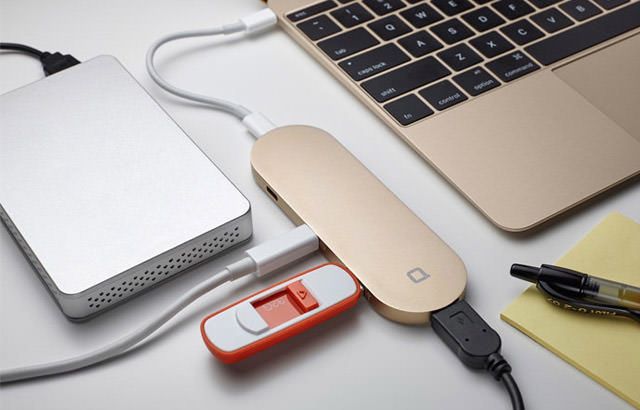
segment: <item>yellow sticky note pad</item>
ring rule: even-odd
[[[502,312],[501,318],[630,403],[640,409],[640,323],[630,319],[601,317],[564,310],[549,303],[535,287],[531,286]],[[640,287],[640,224],[618,213],[609,215],[573,248],[555,264],[596,276]]]

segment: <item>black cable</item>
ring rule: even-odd
[[[513,377],[510,373],[504,373],[501,379],[510,396],[512,404],[513,409],[518,410],[524,410],[524,403],[519,389]]]
[[[524,403],[518,387],[511,373],[512,368],[506,360],[500,355],[501,341],[499,336],[466,301],[460,300],[445,308],[432,314],[431,324],[436,333],[458,357],[464,364],[472,368],[485,370],[498,381],[502,381],[510,396],[513,410],[524,410]]]
[[[75,65],[80,64],[80,61],[68,54],[63,54],[59,52],[49,53],[51,52],[44,52],[25,44],[0,42],[0,50],[16,51],[33,56],[39,59],[41,63],[46,76],[59,72]]]
[[[0,49],[5,50],[16,51],[31,55],[36,57],[39,59],[42,57],[43,53],[42,51],[26,45],[15,43],[4,43],[0,42]]]

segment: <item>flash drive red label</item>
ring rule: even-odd
[[[215,356],[225,363],[236,362],[318,324],[346,310],[355,305],[360,294],[360,286],[356,279],[343,267],[332,264],[326,264],[303,273],[250,296],[207,317],[201,322],[201,332],[206,345]]]
[[[270,328],[273,328],[294,318],[301,315],[302,311],[296,306],[296,303],[289,291],[285,290],[260,301],[251,303],[263,319],[266,321]]]

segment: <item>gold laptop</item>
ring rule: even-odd
[[[268,0],[268,6],[278,14],[281,26],[305,49],[449,181],[498,227],[510,231],[524,231],[640,173],[640,0],[321,0]]]

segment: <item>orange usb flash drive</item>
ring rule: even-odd
[[[335,264],[325,264],[302,273],[254,294],[204,318],[201,324],[201,331],[205,344],[215,357],[225,363],[235,363],[306,330],[354,306],[360,295],[360,283],[344,268]]]

